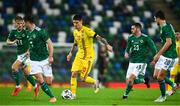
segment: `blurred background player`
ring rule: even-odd
[[[26,61],[27,61],[29,57],[28,50],[29,45],[28,44],[27,34],[25,29],[24,28],[24,21],[22,17],[18,16],[16,16],[14,20],[15,24],[15,29],[12,30],[9,34],[7,41],[6,41],[8,45],[12,45],[16,43],[17,45],[17,60],[13,63],[12,68],[12,77],[16,84],[16,86],[14,90],[11,95],[14,96],[16,96],[21,89],[20,82],[21,82],[20,79],[21,81],[20,74],[20,69],[21,67],[27,80],[34,86],[35,90],[35,96],[37,96],[39,91],[39,89],[34,79],[30,74],[29,76],[29,72]]]
[[[42,89],[50,98],[49,102],[56,102],[56,98],[55,97],[52,93],[47,84],[51,85],[52,83],[52,79],[53,77],[51,65],[53,62],[54,61],[53,56],[53,45],[51,40],[48,35],[48,34],[45,30],[40,28],[36,26],[34,21],[34,17],[30,16],[31,15],[26,15],[24,18],[26,27],[27,27],[29,31],[27,35],[29,43],[30,60],[30,64],[31,70],[30,74],[35,76],[37,81],[40,83]]]
[[[142,27],[140,23],[136,23],[131,26],[131,31],[133,33],[129,36],[126,48],[124,57],[127,59],[129,59],[129,65],[127,70],[126,79],[126,87],[125,92],[122,98],[125,99],[129,98],[128,97],[128,95],[131,90],[133,86],[133,84],[144,83],[144,77],[147,65],[147,61],[148,55],[147,55],[149,50],[147,49],[150,49],[154,57],[157,51],[156,47],[154,43],[149,36],[142,33],[141,31]]]
[[[77,14],[73,16],[73,24],[75,28],[74,32],[73,33],[74,38],[74,42],[73,46],[71,50],[67,56],[67,61],[71,61],[70,60],[73,54],[76,47],[78,46],[78,50],[76,54],[76,56],[72,65],[71,74],[71,89],[73,96],[72,100],[76,98],[77,78],[79,72],[80,73],[80,77],[81,81],[88,82],[86,83],[94,84],[95,86],[95,91],[93,92],[97,93],[99,90],[99,85],[98,81],[97,81],[88,75],[91,70],[95,58],[95,54],[93,46],[93,39],[95,38],[100,41],[104,44],[106,45],[107,50],[111,52],[113,51],[112,46],[110,46],[106,40],[94,32],[94,31],[87,27],[83,25],[83,18],[81,15]]]
[[[104,44],[100,44],[99,47],[100,48],[99,51],[98,55],[99,53],[98,58],[98,69],[99,73],[98,71],[98,77],[100,88],[102,87],[103,88],[106,81],[106,74],[108,70],[108,65],[109,61],[108,52],[106,46]]]
[[[176,37],[176,51],[178,56],[177,61],[177,62],[170,72],[170,80],[173,82],[175,82],[175,77],[176,77],[179,72],[180,74],[180,32],[177,32],[175,33]],[[167,90],[166,94],[169,95],[171,95],[175,92],[174,91],[170,85],[169,84]]]
[[[166,22],[164,12],[163,12],[160,10],[155,13],[155,21],[158,25],[160,29],[160,32],[159,30],[162,46],[158,52],[154,57],[153,61],[150,63],[155,64],[154,75],[152,76],[158,80],[158,81],[161,93],[160,97],[153,101],[156,102],[164,102],[166,100],[166,96],[165,94],[166,90],[166,86],[165,83],[167,83],[172,86],[175,91],[176,85],[171,81],[170,81],[168,77],[166,77],[167,70],[172,68],[176,58],[177,58],[176,47],[176,41],[174,29],[172,25]]]

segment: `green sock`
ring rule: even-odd
[[[28,75],[26,75],[26,78],[34,87],[36,83],[33,77],[34,76]]]
[[[54,98],[54,96],[48,86],[44,81],[41,85],[42,90],[49,96],[52,98],[53,96]]]
[[[19,86],[21,81],[20,76],[20,72],[18,71],[16,72],[12,72],[12,77],[16,84],[16,86]]]
[[[134,80],[134,84],[144,83],[145,82],[144,77],[143,75],[138,75],[138,77]]]
[[[174,83],[167,77],[165,77],[165,83],[169,84],[171,87],[174,87]]]
[[[144,83],[145,82],[144,78],[142,79],[143,78],[138,78],[134,80],[134,84]]]
[[[164,96],[165,96],[166,89],[165,80],[158,80],[159,85],[160,87],[161,95]]]
[[[126,88],[125,93],[124,95],[127,96],[128,96],[128,95],[132,88],[132,85],[128,84]]]

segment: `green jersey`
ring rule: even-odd
[[[32,31],[29,31],[27,35],[29,42],[29,43],[30,59],[34,61],[38,61],[45,60],[47,57],[48,59],[48,52],[47,45],[47,41],[49,38],[48,34],[45,30],[38,27],[34,27],[36,28]]]
[[[126,48],[126,51],[129,55],[129,61],[132,63],[145,63],[147,61],[147,57],[149,53],[149,48],[152,52],[153,56],[157,53],[157,51],[156,47],[154,43],[150,37],[147,36],[149,35],[142,34],[141,36],[137,37],[136,36],[132,34],[132,35],[129,36]]]
[[[176,47],[176,42],[175,33],[173,28],[172,25],[167,23],[168,24],[164,24],[164,25],[160,27],[160,36],[162,45],[164,45],[166,42],[166,38],[171,38],[172,44],[162,55],[169,58],[177,58]]]
[[[21,31],[16,30],[18,29],[13,29],[9,34],[8,39],[11,41],[17,40],[16,45],[17,43],[17,55],[20,55],[26,52],[27,52],[29,46],[28,43],[27,35],[27,31],[24,29]]]

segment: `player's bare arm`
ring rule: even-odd
[[[12,41],[9,39],[8,38],[6,42],[8,46],[9,45],[12,45],[16,43],[18,41],[16,40]]]
[[[166,38],[166,43],[164,45],[154,57],[153,62],[152,60],[152,65],[154,63],[159,59],[160,55],[161,55],[171,46],[172,42],[171,38]]]
[[[50,63],[53,63],[54,59],[53,58],[53,49],[54,51],[53,46],[51,39],[48,39],[47,42],[49,54],[49,57],[48,58]]]
[[[108,43],[106,39],[98,35],[96,35],[96,39],[100,41],[104,44],[106,45],[108,51],[113,52],[113,47],[110,45]]]
[[[75,48],[76,50],[77,45],[78,44],[74,43],[68,55],[67,56],[67,61],[70,61],[71,58],[73,53],[74,53]]]

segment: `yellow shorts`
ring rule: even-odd
[[[83,78],[87,76],[91,70],[94,60],[94,58],[90,58],[82,59],[78,57],[75,57],[75,59],[72,65],[71,71],[74,72],[79,72],[81,77],[83,77]]]
[[[170,72],[170,75],[178,75],[176,74],[180,73],[180,65],[176,64]]]

